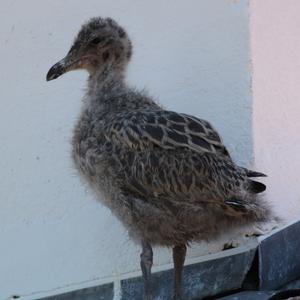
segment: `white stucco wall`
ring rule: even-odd
[[[248,13],[247,1],[222,0],[154,1],[66,0],[22,1],[1,0],[0,39],[0,102],[0,186],[0,299],[8,299],[13,293],[29,299],[111,280],[125,273],[139,270],[139,248],[131,243],[122,227],[113,216],[87,193],[76,176],[69,158],[71,129],[78,114],[87,75],[83,73],[72,73],[47,84],[44,78],[49,67],[65,55],[75,34],[83,22],[93,16],[111,16],[126,27],[134,43],[134,56],[129,72],[129,82],[139,87],[145,87],[169,109],[190,113],[211,120],[218,129],[238,162],[248,166],[252,159],[251,97],[250,89]],[[170,262],[170,253],[166,250],[155,250],[155,266]],[[200,254],[199,247],[195,246],[189,252],[190,257]]]
[[[278,214],[287,220],[300,219],[300,160],[299,156],[300,150],[300,31],[300,20],[299,16],[300,6],[300,0],[252,0],[251,5],[251,44],[253,75],[253,123],[255,164],[257,168],[270,175],[266,181],[268,186],[267,197],[274,207]]]

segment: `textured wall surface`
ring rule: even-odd
[[[134,44],[134,56],[129,72],[129,82],[141,88],[146,87],[162,104],[170,109],[194,114],[211,120],[219,130],[234,156],[240,163],[249,164],[252,158],[251,107],[249,60],[248,8],[247,1],[222,0],[156,1],[65,0],[20,1],[1,0],[0,39],[0,59],[1,63],[0,82],[0,152],[1,156],[0,165],[0,299],[7,299],[11,294],[26,295],[31,298],[106,281],[132,271],[139,270],[139,248],[131,243],[122,227],[112,215],[89,195],[79,181],[72,167],[69,155],[71,130],[78,113],[87,75],[83,72],[71,73],[53,82],[46,83],[45,77],[49,67],[65,55],[75,34],[82,22],[93,16],[101,15],[114,17],[127,28]],[[155,266],[167,263],[171,260],[167,250],[156,250]],[[197,256],[201,251],[195,245],[188,256]]]
[[[289,0],[285,1],[279,0],[252,0],[251,5],[251,39],[253,74],[253,127],[254,135],[255,163],[256,167],[270,175],[266,181],[268,185],[267,196],[274,206],[278,214],[289,220],[294,219],[299,219],[300,213],[300,161],[299,157],[300,149],[300,30],[300,20],[299,16],[300,4],[299,0]]]

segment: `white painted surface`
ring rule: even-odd
[[[299,16],[300,4],[299,0],[252,0],[251,5],[251,41],[253,68],[253,115],[254,145],[255,163],[257,168],[266,172],[269,176],[266,182],[268,186],[267,196],[274,206],[279,215],[289,220],[299,219],[300,213],[300,161],[299,157],[300,149],[300,30],[300,20]]]
[[[108,281],[122,274],[139,269],[139,247],[133,245],[116,219],[86,192],[76,176],[69,158],[71,129],[79,112],[86,74],[74,72],[47,84],[44,77],[50,66],[65,55],[75,34],[83,21],[98,15],[114,17],[126,27],[134,43],[134,55],[129,74],[129,82],[140,87],[145,87],[169,109],[190,113],[211,120],[219,130],[236,159],[243,164],[249,164],[252,158],[251,131],[251,107],[248,44],[248,18],[247,1],[216,0],[166,1],[153,1],[47,0],[41,1],[1,0],[0,39],[0,99],[1,103],[0,118],[0,244],[0,300],[16,294],[32,298],[98,282]],[[155,266],[171,262],[168,250],[155,251]],[[189,253],[190,257],[198,255],[201,251],[196,245]]]

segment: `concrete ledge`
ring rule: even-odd
[[[197,299],[209,296],[213,296],[219,293],[237,289],[241,287],[246,275],[250,268],[255,254],[255,249],[247,249],[244,251],[236,254],[185,266],[184,271],[183,281],[184,299],[188,300],[193,299]],[[173,269],[153,274],[153,280],[155,295],[156,299],[169,299],[170,295],[172,295],[173,279]],[[142,299],[143,291],[142,277],[134,278],[122,280],[121,283],[122,300]]]
[[[300,230],[300,221],[297,222],[276,231],[267,236],[259,238],[258,242],[250,245],[224,251],[216,254],[204,256],[184,267],[183,287],[185,300],[201,299],[209,296],[214,298],[226,292],[228,296],[217,298],[224,300],[267,300],[279,290],[286,290],[300,288],[300,258],[299,254],[300,244],[299,234]],[[114,284],[108,284],[88,288],[42,299],[46,300],[112,300],[114,296]],[[172,269],[167,269],[153,274],[153,280],[155,296],[157,300],[169,299],[172,292],[173,278],[173,273]],[[142,299],[143,290],[142,279],[140,275],[139,277],[122,279],[119,284],[121,288],[121,300],[135,300]],[[245,289],[246,288],[257,289],[250,291],[242,291],[238,294],[233,291]],[[232,291],[232,296],[228,294]]]

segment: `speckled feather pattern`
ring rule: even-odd
[[[131,88],[125,82],[125,70],[131,55],[131,43],[126,32],[112,20],[98,18],[91,21],[83,26],[74,43],[72,52],[76,48],[88,47],[92,36],[98,38],[105,45],[98,57],[102,58],[95,62],[95,69],[90,72],[88,87],[81,114],[76,125],[72,142],[74,163],[84,181],[88,183],[100,201],[110,208],[126,227],[131,237],[138,241],[145,239],[151,244],[171,246],[179,244],[186,244],[192,241],[208,240],[231,228],[254,222],[266,221],[270,215],[269,206],[256,194],[264,190],[264,185],[252,180],[249,176],[258,176],[263,175],[238,166],[234,163],[216,130],[206,121],[193,116],[164,110],[160,105],[145,93]]]

